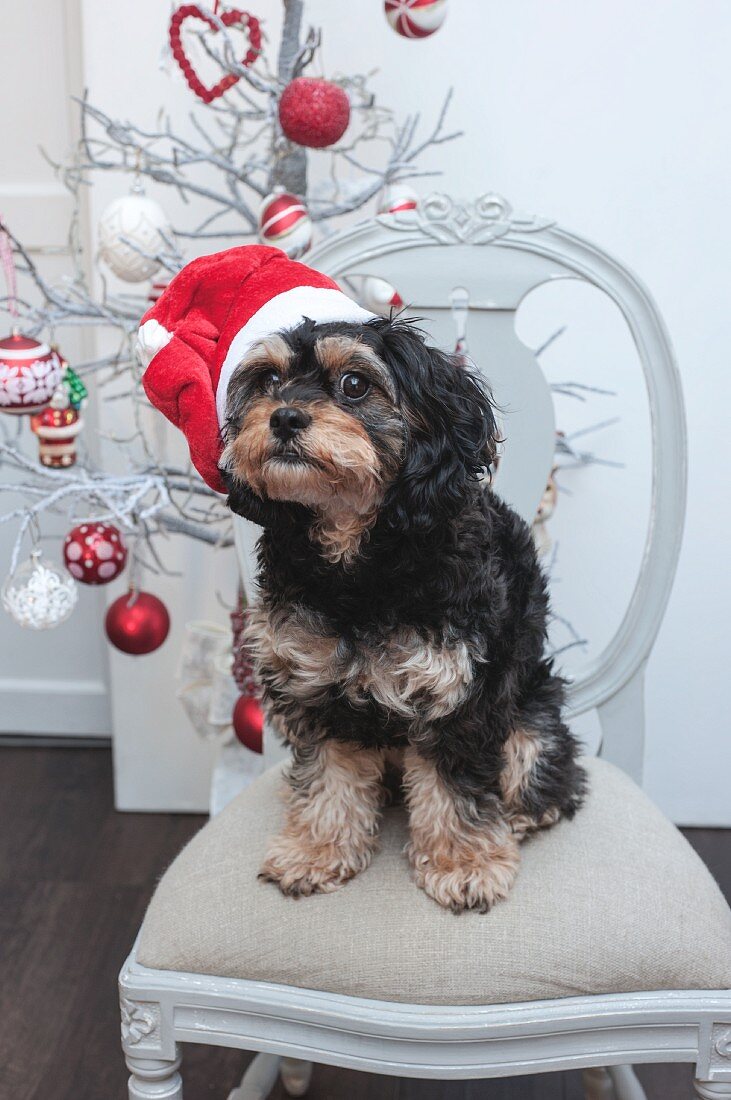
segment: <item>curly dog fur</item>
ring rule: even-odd
[[[250,615],[249,639],[270,720],[292,746],[286,825],[267,856],[261,875],[294,896],[335,889],[368,865],[375,847],[387,771],[397,766],[410,817],[409,857],[417,884],[445,908],[486,910],[508,894],[519,865],[519,842],[530,832],[575,814],[586,784],[574,741],[561,717],[563,686],[544,654],[548,598],[528,525],[490,490],[486,475],[495,457],[496,426],[489,394],[462,362],[429,346],[420,331],[406,321],[378,319],[364,325],[304,323],[254,346],[234,373],[229,388],[222,469],[232,510],[264,526],[259,546],[260,596]]]

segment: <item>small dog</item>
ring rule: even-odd
[[[260,597],[250,614],[248,637],[271,724],[292,746],[286,824],[271,846],[260,875],[291,897],[335,890],[369,865],[375,846],[387,770],[399,766],[412,837],[407,852],[418,886],[445,908],[486,910],[508,894],[519,867],[519,842],[528,834],[575,814],[586,784],[574,739],[561,719],[563,688],[544,653],[548,596],[527,524],[492,493],[484,477],[495,457],[496,427],[491,401],[478,380],[460,361],[427,345],[411,322],[378,318],[363,324],[305,322],[252,346],[229,383],[222,468],[232,510],[264,526],[259,546]]]

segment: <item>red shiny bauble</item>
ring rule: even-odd
[[[128,654],[135,655],[148,654],[159,648],[166,639],[170,628],[170,618],[167,609],[162,601],[150,593],[131,590],[113,602],[108,609],[105,621],[105,628],[109,641],[118,649]]]
[[[290,257],[296,259],[303,255],[310,246],[312,238],[312,222],[307,208],[298,197],[278,188],[262,201],[259,216],[259,237],[263,242],[280,248]]]
[[[232,718],[234,732],[237,738],[246,748],[256,753],[262,753],[263,745],[263,713],[259,702],[254,696],[241,695],[234,706]]]
[[[447,13],[447,0],[385,0],[384,7],[388,22],[399,35],[406,38],[416,39],[430,36],[442,25]]]
[[[64,541],[63,553],[65,565],[74,578],[83,583],[93,585],[100,585],[108,583],[117,577],[123,571],[127,557],[127,549],[120,532],[114,525],[91,521],[75,527],[69,532]]]
[[[294,143],[311,148],[324,148],[335,144],[344,135],[350,120],[350,103],[347,93],[338,85],[325,80],[307,77],[298,77],[288,84],[281,96],[279,103],[279,121],[285,136]]]
[[[0,340],[0,412],[18,414],[39,412],[49,404],[57,387],[63,378],[65,363],[56,350],[46,344],[14,331],[10,336]]]

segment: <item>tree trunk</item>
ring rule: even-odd
[[[305,199],[307,192],[307,155],[305,149],[288,141],[277,123],[274,133],[272,152],[272,167],[269,179],[270,191],[278,186]],[[284,0],[285,14],[278,59],[277,75],[283,89],[292,79],[294,66],[300,46],[300,33],[305,0]]]

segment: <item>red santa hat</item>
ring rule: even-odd
[[[228,386],[233,372],[253,343],[275,333],[296,327],[305,317],[321,323],[336,321],[363,323],[374,316],[347,297],[333,280],[290,258],[277,248],[249,244],[192,261],[178,273],[144,317],[138,334],[137,351],[144,370],[143,385],[149,400],[186,435],[193,464],[209,486],[220,492],[226,492],[218,466],[223,447],[221,428],[224,422]]]

